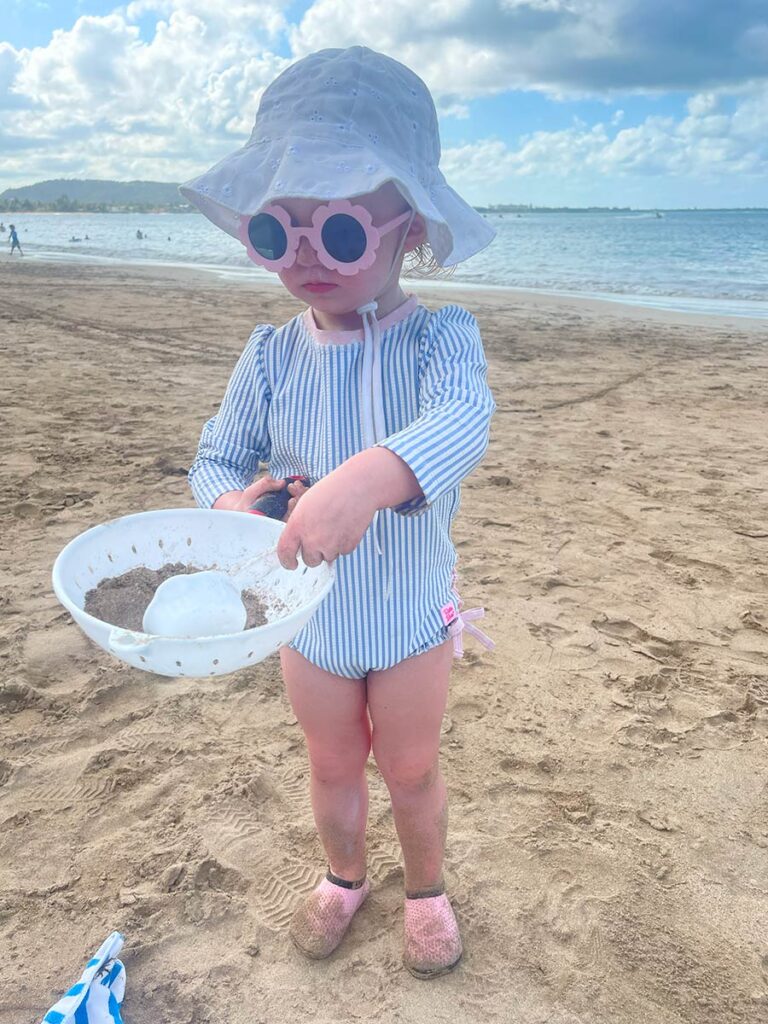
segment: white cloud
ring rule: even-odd
[[[360,44],[382,51],[412,67],[436,93],[454,92],[467,99],[515,88],[536,88],[556,97],[594,95],[625,91],[703,90],[768,75],[768,14],[753,0],[678,0],[672,5],[668,0],[427,0],[413,5],[412,0],[390,0],[384,5],[368,5],[356,0],[316,0],[289,34],[293,52],[301,56],[319,49]]]
[[[0,41],[0,109],[7,108],[12,108],[24,105],[24,99],[14,91],[14,84],[22,65],[17,52],[10,44]]]
[[[712,92],[707,92],[694,95],[687,102],[688,113],[694,117],[698,115],[710,113],[716,109],[719,99],[716,93]]]
[[[13,138],[36,137],[49,152],[55,139],[54,160],[66,161],[65,151],[71,147],[89,167],[102,159],[106,140],[113,137],[130,164],[136,154],[144,155],[145,167],[158,168],[172,165],[161,154],[196,155],[196,169],[243,141],[249,130],[263,89],[291,62],[271,52],[276,33],[286,27],[280,3],[234,2],[220,5],[213,14],[205,0],[137,0],[126,8],[118,8],[107,16],[81,16],[69,30],[56,30],[46,46],[18,50],[0,43],[0,108],[9,108],[0,123],[0,129]],[[148,42],[142,39],[135,19],[150,11],[163,14]],[[3,162],[7,174],[15,166],[13,155]],[[180,177],[176,168],[168,176]]]
[[[45,109],[66,110],[68,106],[98,102],[98,98],[124,87],[123,77],[126,60],[138,39],[138,28],[128,25],[118,14],[100,18],[86,16],[79,18],[71,31],[55,30],[48,46],[20,52],[18,56],[20,66],[15,85],[17,90]]]
[[[357,0],[316,0],[295,27],[286,22],[287,0],[233,0],[215,5],[208,0],[134,0],[102,17],[83,16],[68,30],[56,30],[47,45],[22,50],[0,42],[0,177],[28,181],[61,173],[183,180],[246,140],[263,89],[294,60],[317,49],[363,43],[403,61],[428,83],[442,118],[468,119],[471,100],[524,88],[556,96],[588,93],[606,96],[629,81],[639,89],[660,89],[665,74],[706,80],[689,101],[682,119],[652,117],[629,127],[621,110],[595,126],[577,122],[565,130],[533,132],[513,148],[494,138],[444,151],[442,166],[449,181],[479,191],[488,185],[524,179],[594,180],[598,176],[627,179],[652,175],[708,180],[714,176],[767,174],[768,166],[768,87],[756,77],[747,81],[749,64],[768,54],[768,25],[747,21],[748,0],[732,0],[727,26],[714,18],[711,32],[705,19],[715,0],[700,0],[698,22],[692,22],[693,0],[671,5],[664,0],[513,0],[389,0],[388,5],[363,5]],[[668,59],[676,17],[705,33],[698,64],[678,41],[674,60]],[[276,44],[285,37],[291,42],[293,57],[276,55]],[[720,54],[706,41],[717,32]]]
[[[47,45],[22,50],[0,43],[0,111],[0,178],[14,183],[58,176],[148,177],[163,180],[184,180],[243,142],[250,130],[262,91],[291,61],[273,53],[276,36],[286,28],[281,1],[257,3],[239,0],[214,6],[208,0],[139,0],[102,17],[81,16],[69,30],[56,30]],[[161,15],[149,39],[142,39],[136,20],[148,14]]]
[[[154,14],[164,17],[169,17],[176,13],[192,15],[213,28],[215,32],[227,33],[238,27],[244,36],[254,28],[260,30],[265,29],[272,34],[285,28],[286,24],[282,11],[288,4],[279,0],[272,2],[257,0],[229,0],[225,3],[216,4],[208,0],[132,0],[126,7],[116,9],[130,21],[135,21],[147,14]]]
[[[591,126],[578,122],[568,129],[557,131],[540,131],[523,138],[518,148],[512,149],[499,140],[487,140],[476,144],[444,150],[441,166],[449,181],[471,184],[481,181],[485,184],[526,177],[588,181],[597,175],[609,179],[640,176],[675,177],[705,181],[736,175],[768,176],[768,85],[754,84],[736,96],[737,106],[731,114],[716,113],[721,97],[710,93],[694,97],[688,104],[689,115],[678,121],[671,117],[648,116],[640,125],[614,130],[616,126],[599,123]]]

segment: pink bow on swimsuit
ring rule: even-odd
[[[495,649],[495,643],[490,637],[477,627],[472,625],[473,621],[483,618],[485,614],[485,608],[476,608],[463,610],[463,602],[456,589],[457,577],[454,571],[452,585],[458,610],[457,616],[448,626],[448,633],[453,638],[454,650],[454,657],[461,658],[464,653],[462,633],[466,630],[489,650]]]

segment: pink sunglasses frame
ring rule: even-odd
[[[240,217],[239,239],[243,243],[252,262],[268,270],[277,272],[292,266],[295,261],[302,236],[306,236],[313,247],[320,262],[328,269],[336,271],[346,277],[372,266],[381,238],[414,214],[411,210],[396,217],[384,225],[377,227],[373,225],[371,214],[365,207],[352,203],[346,199],[336,199],[316,207],[312,215],[312,225],[308,227],[291,225],[289,214],[277,203],[269,203],[254,214]],[[339,262],[328,253],[322,241],[322,227],[329,218],[340,213],[350,216],[359,222],[366,234],[366,248],[360,259],[352,263]],[[285,230],[287,241],[286,253],[278,260],[266,260],[252,247],[248,231],[251,218],[261,213],[270,214],[278,220]]]

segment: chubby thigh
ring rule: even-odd
[[[338,779],[355,776],[366,763],[371,748],[386,782],[402,786],[426,784],[437,766],[442,718],[445,710],[453,651],[452,641],[448,640],[425,652],[404,660],[389,669],[371,672],[365,677],[353,679],[327,672],[290,647],[281,649],[281,662],[289,701],[306,737],[310,759],[314,768]]]

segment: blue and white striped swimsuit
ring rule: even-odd
[[[456,556],[449,530],[460,503],[460,481],[478,465],[487,447],[490,421],[495,405],[486,381],[487,366],[475,316],[453,303],[432,313],[413,296],[379,322],[383,411],[386,434],[378,444],[398,454],[412,469],[425,495],[381,512],[354,551],[337,559],[335,587],[290,646],[328,672],[351,678],[363,678],[369,671],[386,669],[443,641],[458,610],[453,578]],[[205,424],[189,480],[197,504],[209,508],[222,493],[247,487],[264,461],[274,478],[303,474],[315,483],[364,447],[361,395],[363,332],[318,330],[310,307],[280,328],[261,324],[255,329],[234,370],[218,413]]]

